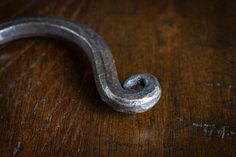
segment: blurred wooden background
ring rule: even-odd
[[[75,50],[55,40],[42,38],[34,38],[21,40],[0,46],[0,157],[15,156],[19,157],[38,156],[95,157],[99,156],[110,157],[132,157],[183,156],[236,157],[236,1],[209,1],[203,0],[181,1],[177,0],[159,1],[130,0],[125,1],[57,0],[0,0],[0,21],[14,17],[29,16],[59,16],[84,23],[104,37],[111,49],[115,60],[119,76],[121,80],[136,72],[150,72],[159,78],[162,88],[162,96],[160,102],[153,108],[147,112],[142,114],[129,115],[115,112],[108,107],[100,99],[96,89],[90,64],[82,52],[78,58],[73,57]]]

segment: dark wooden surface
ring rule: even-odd
[[[15,156],[23,157],[30,156],[68,156],[95,157],[99,156],[128,157],[187,156],[236,157],[236,5],[235,1],[154,1],[113,1],[105,0],[101,1],[71,0],[0,0],[0,21],[13,17],[41,15],[59,16],[85,23],[104,37],[111,49],[115,60],[119,76],[121,80],[134,73],[141,72],[149,72],[157,76],[161,83],[163,93],[160,102],[151,110],[143,114],[129,115],[114,112],[104,103],[100,99],[96,89],[91,68],[87,59],[82,52],[78,58],[74,57],[75,50],[55,40],[41,38],[27,39],[13,42],[0,47],[0,157]]]

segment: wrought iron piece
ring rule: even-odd
[[[81,23],[68,21],[63,19],[52,17],[31,17],[25,18],[14,19],[0,24],[0,44],[4,44],[13,40],[30,37],[44,36],[49,37],[53,37],[60,38],[73,43],[83,49],[90,61],[93,69],[93,72],[98,92],[99,92],[101,99],[111,106],[115,110],[120,112],[133,113],[138,113],[143,112],[149,109],[155,105],[158,101],[161,95],[161,89],[159,83],[156,78],[152,75],[145,73],[137,74],[130,77],[124,81],[122,86],[118,78],[116,69],[112,55],[109,48],[103,39],[96,33],[91,29]],[[141,85],[143,89],[134,89],[132,88],[137,85]]]

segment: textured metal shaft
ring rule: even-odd
[[[49,17],[39,17],[35,18],[23,18],[11,20],[7,22],[0,24],[0,45],[14,40],[29,37],[45,36],[54,37],[60,38],[73,43],[82,48],[88,57],[90,61],[92,66],[97,89],[103,101],[104,101],[117,111],[121,112],[136,113],[143,112],[154,106],[158,101],[160,97],[161,93],[160,85],[155,77],[151,75],[146,73],[142,74],[137,74],[130,77],[124,81],[123,85],[121,85],[119,80],[117,74],[116,68],[110,51],[108,47],[102,38],[92,30],[86,26],[82,24],[61,19]],[[142,85],[144,88],[137,90],[132,89],[132,87],[138,85]]]

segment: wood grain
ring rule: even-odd
[[[100,100],[96,89],[91,68],[87,59],[82,50],[79,57],[74,57],[75,50],[58,41],[43,38],[18,40],[0,47],[0,156],[69,156],[94,157],[99,156],[128,157],[187,156],[232,157],[236,156],[236,26],[236,1],[148,1],[134,0],[120,1],[62,0],[50,1],[46,0],[1,0],[0,5],[0,21],[14,17],[27,16],[58,16],[82,22],[89,26],[104,37],[111,49],[115,60],[119,76],[121,80],[134,73],[141,72],[149,72],[158,77],[161,83],[163,93],[160,102],[151,110],[143,114],[129,115],[115,112]]]

